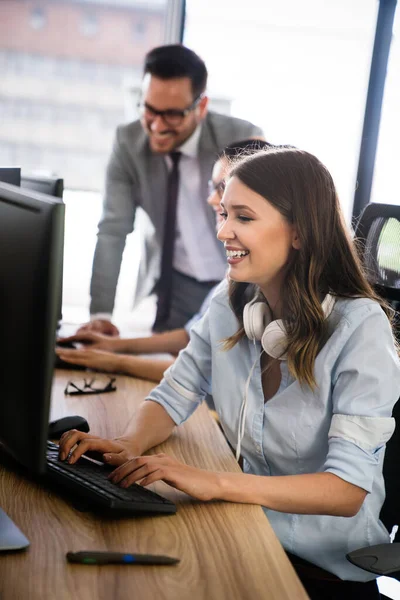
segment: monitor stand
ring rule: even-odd
[[[29,541],[0,507],[0,551],[10,551],[23,549],[29,546]]]

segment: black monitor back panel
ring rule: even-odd
[[[6,183],[20,187],[21,183],[21,167],[0,167],[0,181]]]

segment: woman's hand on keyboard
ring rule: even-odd
[[[218,473],[208,471],[184,464],[164,454],[157,454],[155,455],[135,457],[126,462],[113,471],[108,477],[110,481],[124,488],[128,487],[134,483],[139,483],[144,486],[155,482],[161,480],[175,488],[180,490],[199,500],[206,501],[212,500],[220,497],[221,492],[220,477]],[[105,460],[108,458],[106,453]]]
[[[105,453],[112,458],[112,464],[117,465],[121,465],[132,458],[140,454],[137,450],[132,439],[128,438],[120,438],[112,440],[101,438],[90,433],[86,433],[73,429],[63,434],[60,439],[59,446],[60,446],[59,455],[60,460],[68,460],[69,464],[74,464],[84,454],[90,454],[94,452],[102,457]]]

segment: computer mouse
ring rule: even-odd
[[[76,429],[80,431],[87,432],[90,430],[89,425],[85,418],[77,415],[67,416],[51,422],[49,423],[48,434],[48,439],[59,439],[63,433],[72,429]]]
[[[346,556],[351,563],[363,569],[379,575],[388,575],[394,572],[400,571],[400,544],[394,544],[386,543],[363,548],[350,552]]]

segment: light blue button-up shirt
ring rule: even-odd
[[[317,356],[315,364],[316,390],[300,385],[288,371],[286,361],[281,361],[281,382],[277,393],[265,403],[263,394],[260,361],[261,345],[244,338],[229,351],[223,351],[221,341],[236,332],[238,323],[228,304],[227,287],[223,283],[213,297],[208,311],[202,319],[192,327],[190,343],[148,398],[161,404],[177,425],[185,421],[204,399],[207,394],[212,394],[224,432],[232,447],[236,448],[239,417],[246,381],[255,362],[248,390],[248,400],[242,449],[245,472],[261,476],[278,476],[322,472],[330,472],[369,492],[358,514],[350,518],[330,516],[290,514],[263,508],[277,536],[286,550],[325,569],[346,580],[367,581],[375,576],[351,564],[345,558],[346,553],[364,546],[388,542],[389,534],[378,518],[385,494],[382,470],[385,444],[394,430],[394,421],[391,417],[393,407],[400,394],[400,366],[387,317],[377,303],[368,299],[338,299],[328,319],[329,338]]]

